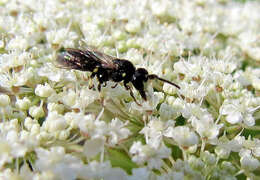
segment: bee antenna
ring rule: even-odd
[[[148,75],[148,79],[157,79],[161,81],[165,82],[174,86],[178,88],[179,90],[180,88],[181,87],[176,84],[169,81],[165,79],[161,78],[154,74],[150,74],[152,75]]]

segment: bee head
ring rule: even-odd
[[[142,81],[146,82],[148,79],[148,73],[146,69],[142,68],[138,68],[135,72],[134,77],[133,76],[134,81]]]
[[[181,88],[176,84],[169,81],[165,79],[161,78],[154,74],[151,74],[149,75],[146,69],[142,68],[138,68],[135,72],[133,76],[132,82],[134,86],[139,92],[143,99],[145,100],[147,99],[146,96],[144,89],[144,82],[147,82],[150,78],[151,80],[156,79],[162,81],[174,86],[179,89]]]
[[[148,80],[148,73],[146,69],[142,68],[138,68],[135,72],[133,76],[132,82],[134,86],[139,92],[143,99],[145,100],[147,99],[146,96],[144,89],[144,82],[147,82]]]

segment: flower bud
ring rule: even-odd
[[[35,118],[38,119],[41,117],[43,117],[45,114],[43,108],[40,106],[32,106],[31,108],[30,106],[29,113],[30,115]]]
[[[10,104],[10,100],[9,96],[5,94],[1,94],[0,97],[0,107],[4,107],[9,105]]]
[[[46,83],[45,85],[40,85],[42,84],[37,85],[36,89],[35,90],[35,94],[41,97],[48,97],[52,95],[53,92],[54,94],[54,90],[50,87],[50,85]]]
[[[30,107],[31,103],[30,99],[26,97],[22,98],[24,99],[17,99],[16,103],[16,107],[17,107],[22,110],[26,110]]]

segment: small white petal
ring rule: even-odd
[[[221,114],[223,115],[227,115],[231,113],[232,112],[236,111],[236,110],[235,106],[231,104],[226,104],[228,105],[223,105],[221,109]]]
[[[229,123],[234,124],[242,122],[243,118],[243,117],[241,113],[242,112],[235,111],[230,113],[229,113],[226,118],[226,119]]]
[[[248,126],[254,126],[255,124],[255,120],[253,116],[251,115],[253,114],[247,114],[244,118],[244,123]]]
[[[250,171],[254,171],[255,170],[259,167],[260,167],[260,163],[258,159],[255,158],[250,155],[246,155],[242,157],[241,157],[240,161],[241,165],[244,169],[246,169]]]

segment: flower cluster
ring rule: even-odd
[[[93,179],[124,179],[128,180],[145,179],[259,179],[260,161],[260,36],[260,3],[256,1],[208,0],[135,0],[80,0],[76,1],[58,0],[40,0],[36,1],[0,0],[0,179],[56,180]],[[105,53],[131,61],[137,67],[144,67],[150,74],[155,74],[179,85],[180,89],[158,81],[148,81],[145,85],[147,101],[143,100],[137,90],[132,90],[140,106],[136,103],[121,83],[116,86],[114,82],[109,82],[97,92],[98,80],[89,78],[91,73],[60,68],[56,61],[57,54],[64,48],[83,48],[96,47]]]

